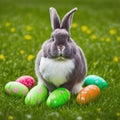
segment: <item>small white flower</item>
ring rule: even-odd
[[[78,120],[82,120],[82,118],[83,117],[79,116],[75,119]]]
[[[28,119],[32,119],[32,115],[28,114],[26,114],[26,116]]]

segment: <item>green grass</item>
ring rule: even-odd
[[[0,3],[0,54],[4,55],[5,60],[0,59],[0,120],[49,120],[47,119],[54,120],[58,119],[61,120],[65,119],[74,120],[120,120],[120,11],[120,1],[118,0],[60,0],[56,0],[52,1],[48,0],[1,0]],[[76,97],[74,94],[70,99],[69,103],[61,107],[54,109],[48,108],[45,103],[41,105],[34,107],[26,106],[24,103],[24,98],[17,98],[10,96],[6,95],[4,89],[5,84],[10,81],[14,81],[18,77],[27,74],[31,75],[37,80],[34,70],[34,61],[37,53],[41,47],[43,42],[50,37],[51,29],[48,10],[50,6],[54,6],[58,11],[61,17],[69,10],[74,7],[78,7],[78,11],[75,13],[73,22],[77,23],[77,27],[71,29],[71,33],[72,37],[76,42],[84,51],[85,55],[87,59],[88,67],[88,74],[95,74],[101,76],[108,82],[109,86],[108,88],[102,91],[100,97],[96,101],[84,106],[85,105],[78,105],[76,102]],[[81,28],[83,25],[87,26],[92,32],[91,34],[86,34],[88,33],[82,31]],[[24,37],[27,33],[32,36],[32,40],[25,40]],[[32,27],[32,31],[26,31],[25,28],[28,25]],[[110,29],[117,31],[114,35],[109,34]],[[35,57],[29,61],[27,59],[28,55],[32,55]],[[13,26],[15,28],[15,32],[10,32],[10,30]],[[24,54],[20,54],[20,50],[24,50]],[[11,23],[7,27],[5,26],[7,22]],[[115,62],[114,57],[117,57]]]

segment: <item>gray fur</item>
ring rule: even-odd
[[[75,69],[67,77],[67,81],[69,82],[62,84],[64,85],[60,85],[60,87],[64,87],[68,89],[71,93],[74,86],[75,85],[82,82],[85,76],[87,71],[86,60],[83,52],[80,47],[76,45],[76,44],[72,39],[69,34],[70,24],[71,26],[72,17],[73,13],[78,9],[75,8],[73,9],[65,15],[62,21],[61,26],[59,22],[59,17],[55,9],[54,8],[50,8],[51,23],[53,30],[52,35],[51,33],[51,38],[43,43],[42,49],[39,52],[36,59],[35,64],[35,71],[38,78],[38,81],[42,81],[47,87],[50,91],[53,91],[56,87],[56,86],[44,79],[40,72],[40,68],[39,70],[40,65],[41,57],[43,57],[51,59],[56,60],[57,58],[71,59],[73,60],[75,65]],[[61,54],[59,54],[58,46],[59,48],[60,46],[64,46],[65,48],[66,49],[62,50]],[[64,59],[60,59],[62,60]]]
[[[63,17],[61,25],[61,28],[66,29],[68,32],[69,30],[72,22],[72,18],[74,13],[77,9],[78,8],[75,8],[70,11]]]
[[[49,11],[50,11],[50,13],[51,25],[53,30],[57,28],[60,28],[60,20],[56,10],[52,7],[51,7]]]

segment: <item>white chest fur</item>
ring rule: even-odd
[[[73,60],[58,61],[51,59],[42,57],[40,63],[40,67],[39,65],[40,72],[45,80],[53,84],[58,87],[59,86],[65,83],[66,81],[67,83],[67,78],[66,78],[69,74],[70,73],[71,73],[75,66]]]

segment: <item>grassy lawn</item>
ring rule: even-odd
[[[0,0],[0,120],[57,120],[55,119],[64,120],[62,119],[77,120],[120,120],[120,1],[118,0],[59,0],[10,0]],[[108,88],[102,91],[100,97],[94,102],[93,102],[88,105],[78,105],[76,102],[76,97],[74,94],[70,99],[69,103],[61,107],[54,109],[48,108],[45,103],[36,107],[32,107],[24,105],[24,98],[19,98],[11,97],[5,94],[4,87],[7,82],[13,81],[20,76],[27,74],[33,76],[37,80],[34,70],[34,61],[37,53],[41,47],[43,42],[50,37],[51,29],[48,10],[50,6],[56,7],[61,18],[69,10],[74,7],[78,7],[78,11],[75,13],[71,30],[72,37],[76,42],[83,50],[87,59],[88,67],[88,74],[95,74],[101,76],[108,82],[109,86]]]

